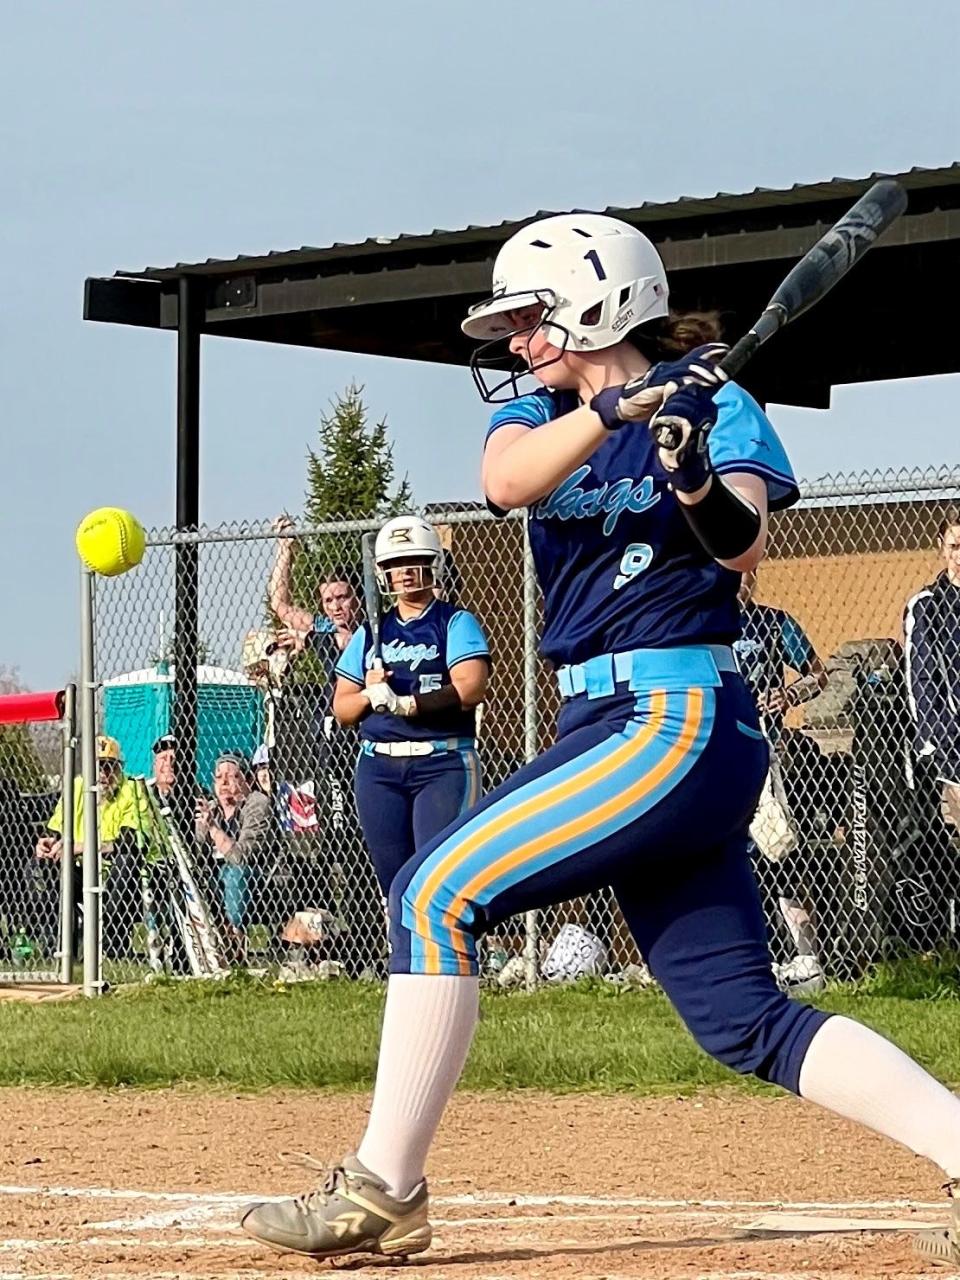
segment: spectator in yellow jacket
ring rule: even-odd
[[[140,873],[150,842],[151,821],[145,796],[134,780],[125,776],[119,743],[109,736],[97,736],[98,792],[98,830],[104,887],[103,906],[104,955],[113,958],[127,958],[131,955],[133,926],[142,916]],[[38,839],[35,850],[37,858],[59,860],[62,854],[62,835],[64,823],[64,800],[61,796],[48,823],[46,832]],[[72,808],[75,853],[83,853],[85,797],[82,778],[75,781]],[[75,870],[75,902],[82,902],[82,878],[78,864]]]

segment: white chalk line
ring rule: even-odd
[[[171,1209],[139,1218],[86,1224],[96,1230],[115,1234],[94,1236],[84,1240],[0,1240],[0,1255],[66,1246],[72,1249],[127,1248],[161,1254],[175,1249],[250,1248],[250,1241],[236,1231],[234,1220],[223,1216],[223,1210],[256,1201],[256,1195],[232,1193],[160,1192],[118,1188],[0,1184],[0,1195],[170,1204]],[[528,1226],[550,1224],[564,1227],[575,1222],[623,1224],[625,1210],[663,1211],[670,1220],[729,1219],[732,1211],[743,1214],[758,1210],[838,1212],[854,1210],[946,1210],[945,1201],[925,1202],[905,1200],[807,1201],[595,1196],[564,1193],[532,1194],[502,1192],[458,1194],[432,1197],[435,1208],[523,1208],[606,1209],[608,1213],[518,1214],[434,1219],[434,1225],[448,1235],[463,1230],[498,1230],[508,1227],[521,1232]],[[820,1273],[796,1271],[762,1271],[741,1270],[701,1273],[697,1280],[822,1280]],[[33,1273],[0,1271],[0,1280],[72,1280],[68,1272]],[[140,1236],[119,1233],[166,1229],[189,1227],[194,1231],[171,1240],[145,1240]],[[127,1274],[103,1272],[101,1280],[131,1280]],[[153,1280],[180,1280],[178,1273],[155,1272]],[[635,1276],[619,1276],[604,1270],[605,1280],[636,1280]],[[960,1280],[960,1276],[937,1271],[935,1280]],[[536,1237],[520,1236],[517,1243],[536,1244]],[[933,1224],[916,1221],[911,1228],[920,1231]],[[507,1280],[501,1276],[483,1275],[476,1280]],[[851,1225],[847,1230],[871,1229],[873,1222],[863,1228]],[[763,1220],[756,1228],[767,1230],[770,1224]],[[208,1228],[208,1234],[193,1234],[197,1228]],[[248,1271],[253,1280],[265,1273]],[[832,1273],[835,1280],[844,1280],[842,1273]],[[853,1271],[849,1280],[863,1280]],[[230,1229],[231,1235],[211,1234]],[[737,1224],[749,1230],[749,1222]]]
[[[517,1213],[505,1216],[495,1216],[452,1218],[437,1217],[431,1214],[431,1222],[434,1227],[477,1228],[533,1223],[538,1224],[581,1222],[611,1223],[663,1221],[664,1215],[652,1213],[636,1216],[624,1214],[565,1212],[561,1214],[530,1215]],[[86,1224],[92,1228],[110,1232],[131,1231],[148,1232],[204,1226],[208,1231],[237,1227],[237,1218],[202,1214],[195,1210],[180,1217],[175,1212],[168,1214],[153,1214],[140,1218],[130,1218],[102,1221]],[[689,1210],[668,1215],[671,1222],[688,1221],[725,1221],[725,1216],[712,1211]]]
[[[154,1248],[243,1245],[249,1247],[250,1238],[239,1234],[239,1226],[231,1219],[220,1219],[206,1223],[211,1233],[218,1230],[233,1230],[233,1234],[218,1238],[210,1234],[196,1235],[180,1234],[173,1241],[144,1239],[140,1232],[145,1231],[170,1229],[187,1225],[184,1221],[175,1219],[159,1225],[155,1222],[132,1220],[85,1223],[86,1229],[112,1234],[90,1236],[80,1240],[60,1239],[0,1239],[0,1252],[32,1251],[53,1247],[89,1248],[102,1246]],[[515,1232],[530,1225],[552,1225],[566,1229],[573,1223],[623,1224],[635,1221],[622,1215],[604,1214],[565,1214],[561,1215],[515,1215],[500,1217],[462,1218],[430,1218],[434,1229],[449,1232],[510,1228]],[[717,1220],[717,1214],[691,1213],[678,1216],[685,1220]]]
[[[628,1211],[640,1211],[639,1220],[662,1213],[674,1220],[721,1220],[742,1230],[776,1230],[768,1219],[754,1223],[730,1220],[758,1211],[835,1213],[852,1211],[946,1210],[945,1202],[913,1202],[905,1200],[801,1201],[589,1196],[564,1193],[543,1194],[471,1193],[433,1197],[433,1209],[535,1208],[598,1209],[607,1212],[533,1215],[520,1212],[504,1216],[490,1214],[480,1217],[434,1219],[434,1225],[447,1231],[474,1230],[523,1229],[523,1225],[583,1222],[623,1222]],[[88,1224],[94,1229],[115,1234],[206,1228],[207,1233],[235,1230],[235,1213],[225,1214],[251,1202],[255,1197],[233,1193],[162,1192],[100,1187],[1,1185],[0,1195],[158,1203],[172,1206],[164,1211]],[[913,1230],[924,1230],[935,1224],[916,1222]],[[870,1229],[850,1224],[846,1229],[853,1231]],[[10,1252],[14,1246],[0,1244],[0,1251]],[[208,1245],[216,1242],[207,1234]],[[783,1229],[805,1229],[795,1225]]]
[[[135,1222],[85,1223],[88,1228],[111,1234],[89,1236],[82,1239],[0,1239],[0,1253],[23,1252],[60,1247],[86,1249],[103,1247],[160,1250],[180,1248],[251,1247],[249,1238],[240,1234],[234,1222],[219,1220],[208,1224],[210,1232],[203,1234],[179,1233],[175,1239],[145,1239],[140,1231],[159,1229],[154,1226],[142,1227]],[[933,1230],[941,1223],[920,1221],[842,1220],[793,1218],[779,1225],[768,1218],[754,1223],[720,1218],[715,1214],[682,1214],[683,1220],[708,1220],[737,1231],[791,1234],[814,1234]],[[510,1230],[519,1242],[530,1243],[531,1238],[524,1228],[549,1225],[568,1230],[575,1223],[622,1225],[629,1220],[620,1215],[600,1214],[565,1214],[451,1219],[434,1218],[431,1223],[436,1230],[451,1234],[466,1230],[477,1231]],[[212,1232],[232,1229],[232,1234],[216,1236]],[[166,1225],[166,1229],[185,1224],[175,1222]],[[637,1220],[632,1225],[643,1228],[645,1222]],[[669,1248],[670,1240],[656,1241]],[[556,1244],[557,1240],[544,1240],[544,1244]]]
[[[446,1207],[550,1207],[684,1209],[692,1208],[730,1210],[745,1209],[828,1210],[837,1211],[911,1209],[916,1210],[945,1209],[947,1200],[919,1201],[906,1199],[831,1201],[818,1200],[796,1201],[774,1198],[760,1200],[594,1196],[562,1193],[533,1194],[498,1192],[494,1193],[468,1193],[449,1196],[431,1196],[431,1205]],[[150,1203],[176,1203],[200,1205],[238,1205],[281,1200],[282,1196],[251,1193],[223,1193],[165,1192],[95,1187],[75,1187],[60,1185],[24,1185],[0,1184],[0,1195],[119,1200],[138,1200]]]

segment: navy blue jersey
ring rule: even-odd
[[[788,613],[782,609],[750,602],[742,610],[742,633],[733,646],[740,670],[762,710],[768,695],[785,687],[785,668],[789,667],[803,676],[809,673],[816,654],[812,644],[798,622]],[[772,737],[778,735],[783,723],[783,713],[764,710],[763,714]]]
[[[732,642],[739,633],[739,610],[736,598],[741,576],[723,568],[699,545],[665,480],[656,476],[654,445],[645,425],[626,426],[608,439],[556,489],[529,510],[530,540],[544,600],[545,621],[542,652],[555,666],[581,662],[596,655],[639,648]],[[717,473],[744,472],[755,474],[766,480],[771,511],[791,506],[799,496],[790,464],[770,422],[755,401],[739,387],[728,383],[717,395],[718,421],[709,438],[710,457]],[[489,434],[509,423],[535,428],[578,407],[576,394],[542,389],[501,406],[493,413]]]
[[[459,662],[474,658],[490,659],[486,637],[474,616],[446,601],[434,600],[420,615],[404,622],[393,608],[381,620],[381,650],[385,668],[392,673],[389,678],[390,687],[400,696],[435,691],[450,683],[450,672]],[[360,724],[361,737],[371,741],[433,740],[453,737],[472,738],[476,735],[475,711],[471,709],[400,718],[385,712],[369,714]],[[372,633],[365,622],[355,633],[336,666],[336,674],[362,688],[365,682],[365,673],[373,667]]]

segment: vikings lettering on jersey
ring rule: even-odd
[[[388,612],[381,623],[381,651],[385,667],[390,672],[389,683],[396,693],[404,695],[435,691],[450,683],[450,672],[460,662],[473,658],[481,658],[489,662],[489,647],[481,627],[473,615],[445,601],[434,601],[417,617],[402,622],[394,608]],[[476,732],[475,712],[468,710],[405,718],[383,713],[368,714],[360,723],[360,736],[371,741],[429,740],[454,737],[473,738]],[[366,623],[355,632],[336,667],[336,674],[363,688],[366,672],[373,667],[373,642],[369,627]]]
[[[405,665],[415,672],[426,662],[437,659],[439,655],[439,650],[437,645],[414,644],[404,643],[400,641],[394,641],[387,644],[382,644],[382,655],[385,665],[390,668]]]
[[[529,508],[530,541],[544,598],[545,622],[542,651],[556,665],[581,661],[601,653],[701,643],[732,643],[741,630],[736,595],[740,575],[723,568],[704,551],[688,526],[667,483],[655,475],[653,445],[645,425],[637,424],[611,434],[588,460],[551,493]],[[730,383],[717,392],[718,420],[709,438],[710,458],[717,473],[747,472],[765,480],[771,511],[789,507],[800,497],[792,470],[776,433],[757,403],[739,387]],[[543,389],[496,408],[487,434],[513,423],[533,430],[579,406],[574,394]]]
[[[561,519],[580,519],[600,513],[607,513],[601,529],[606,536],[612,534],[620,515],[625,511],[641,513],[660,500],[660,494],[655,492],[652,478],[646,477],[638,483],[628,478],[591,488],[588,483],[592,477],[591,465],[583,465],[575,471],[545,499],[534,508],[537,518],[544,519],[555,516]]]

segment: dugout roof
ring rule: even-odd
[[[517,228],[548,210],[521,220],[277,252],[130,271],[85,281],[85,319],[177,331],[180,282],[191,280],[200,332],[220,336],[464,365],[471,345],[460,335],[459,324],[467,305],[486,294],[497,247]],[[958,371],[960,360],[945,282],[956,278],[960,257],[960,163],[937,169],[916,168],[897,176],[909,192],[909,210],[847,281],[792,329],[788,339],[771,344],[745,372],[743,381],[761,400],[826,408],[832,385]],[[673,304],[679,309],[719,308],[729,337],[734,337],[751,323],[790,264],[881,174],[861,179],[840,178],[778,190],[764,189],[604,210],[639,226],[658,245],[670,274]]]
[[[187,263],[85,281],[84,319],[173,331],[177,340],[176,527],[184,532],[199,525],[200,343],[203,334],[437,362],[466,364],[469,348],[458,327],[467,306],[488,292],[496,249],[530,217],[521,221],[272,253]],[[960,362],[950,310],[960,248],[960,164],[898,175],[909,193],[909,209],[847,280],[749,364],[742,382],[761,400],[826,408],[834,384],[958,371]],[[677,309],[714,308],[722,312],[729,337],[736,337],[755,319],[786,270],[869,186],[875,176],[732,194],[607,210],[642,228],[660,248],[670,275],[672,300]],[[178,724],[178,780],[175,810],[187,830],[193,810],[196,748],[199,572],[197,544],[187,538],[175,547],[175,696]]]

